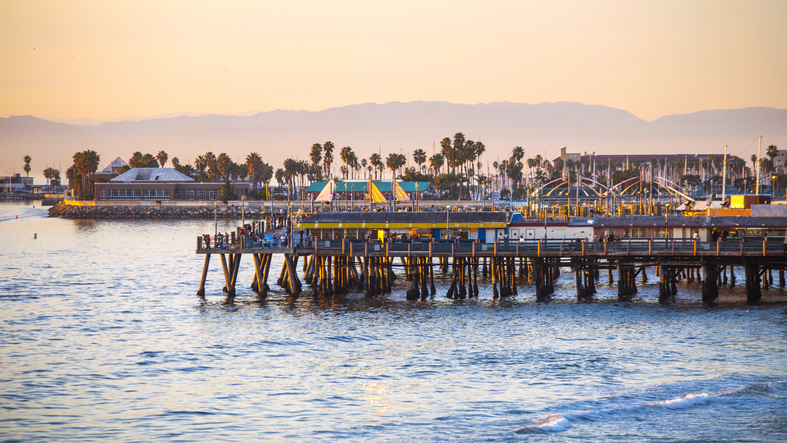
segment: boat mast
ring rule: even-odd
[[[726,196],[726,173],[727,151],[727,145],[724,145],[723,167],[723,174],[722,179],[723,177],[722,190],[722,205],[724,201]]]
[[[761,144],[762,136],[759,136],[758,139],[757,164],[756,162],[756,188],[755,193],[759,195],[760,193],[760,162]]]

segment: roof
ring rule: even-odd
[[[111,173],[113,168],[120,168],[129,165],[126,161],[119,157],[118,157],[114,160],[103,169],[102,172],[107,173]]]
[[[342,193],[346,191],[344,185],[347,184],[347,192],[363,192],[368,181],[364,180],[359,181],[354,181],[336,182],[336,193]],[[421,192],[425,191],[431,184],[430,182],[413,182],[397,181],[404,191],[409,193],[416,191],[416,183],[418,184],[418,191]],[[381,181],[373,180],[373,182],[380,192],[391,192],[391,180],[383,180]],[[320,192],[325,186],[327,182],[313,182],[304,192]]]
[[[755,228],[767,227],[772,228],[787,228],[787,217],[748,217],[744,216],[696,217],[671,216],[667,218],[666,222],[671,227],[721,228],[744,228],[748,227]],[[665,216],[630,216],[628,217],[607,217],[588,220],[588,224],[597,228],[660,227],[665,227]]]
[[[314,229],[349,228],[369,228],[374,229],[420,227],[429,229],[434,228],[444,228],[448,223],[453,228],[476,228],[481,227],[490,228],[506,228],[507,217],[505,212],[482,211],[478,212],[399,212],[383,211],[385,212],[324,212],[316,213],[302,220],[299,227]]]
[[[195,180],[171,168],[133,168],[128,171],[110,180],[111,183],[123,182],[127,183],[145,181],[172,182],[192,182]]]

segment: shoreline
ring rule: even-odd
[[[224,219],[240,219],[244,217],[250,220],[256,217],[260,218],[269,217],[271,213],[270,208],[254,207],[245,207],[242,214],[240,206],[229,206],[219,209],[218,213],[215,213],[213,207],[201,206],[82,206],[65,205],[61,202],[49,208],[48,213],[49,217],[55,217],[67,219],[116,219],[121,220],[134,219],[208,219],[216,217]],[[280,215],[286,213],[284,209],[275,208],[274,215]]]

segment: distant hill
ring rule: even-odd
[[[540,154],[553,159],[564,145],[571,152],[591,152],[610,154],[641,153],[718,153],[724,144],[731,145],[730,153],[747,156],[752,154],[751,140],[763,134],[763,145],[775,144],[783,149],[787,143],[787,110],[760,107],[731,110],[715,110],[663,117],[653,122],[644,121],[626,111],[603,106],[564,102],[535,104],[501,103],[466,105],[437,102],[359,104],[314,112],[278,110],[247,116],[204,115],[161,118],[137,121],[106,122],[99,125],[82,125],[59,123],[29,116],[0,117],[0,172],[21,171],[23,155],[32,156],[34,173],[40,173],[46,164],[67,167],[74,152],[86,149],[96,150],[102,158],[102,166],[118,156],[127,159],[136,150],[155,154],[161,149],[185,163],[208,151],[226,152],[237,161],[242,161],[249,152],[258,151],[265,161],[277,167],[289,156],[307,159],[312,143],[333,141],[338,150],[349,145],[363,159],[377,151],[410,153],[419,147],[431,155],[433,143],[437,152],[441,139],[462,131],[468,139],[483,142],[487,148],[484,158],[490,162],[508,155],[514,146],[521,146],[532,155]]]

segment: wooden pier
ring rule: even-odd
[[[722,240],[709,242],[687,239],[627,239],[610,242],[590,242],[582,240],[548,240],[484,243],[477,241],[453,241],[445,240],[394,242],[365,239],[320,239],[283,248],[261,247],[246,237],[225,248],[208,247],[203,237],[198,237],[196,253],[206,255],[198,295],[203,296],[211,255],[220,256],[228,297],[234,297],[241,260],[244,255],[251,255],[255,270],[251,288],[263,298],[267,293],[273,255],[281,255],[284,261],[275,283],[293,296],[301,295],[303,284],[310,285],[316,297],[329,297],[357,290],[370,297],[389,293],[396,277],[394,267],[404,269],[407,299],[423,299],[435,295],[434,272],[451,273],[446,297],[460,299],[478,296],[478,277],[491,278],[493,297],[517,296],[520,286],[531,284],[535,289],[535,297],[541,301],[554,292],[554,284],[562,269],[569,268],[574,274],[577,298],[591,298],[602,271],[607,270],[609,283],[613,283],[613,269],[617,276],[618,295],[621,300],[630,299],[637,291],[637,278],[646,283],[650,267],[659,280],[659,301],[668,302],[677,292],[677,281],[702,282],[702,301],[710,302],[718,297],[720,287],[736,285],[733,269],[738,266],[745,270],[745,285],[748,303],[757,303],[761,297],[761,290],[773,285],[773,271],[778,272],[778,284],[784,287],[787,256],[783,241]],[[303,267],[304,282],[300,281],[297,270],[300,261]]]

